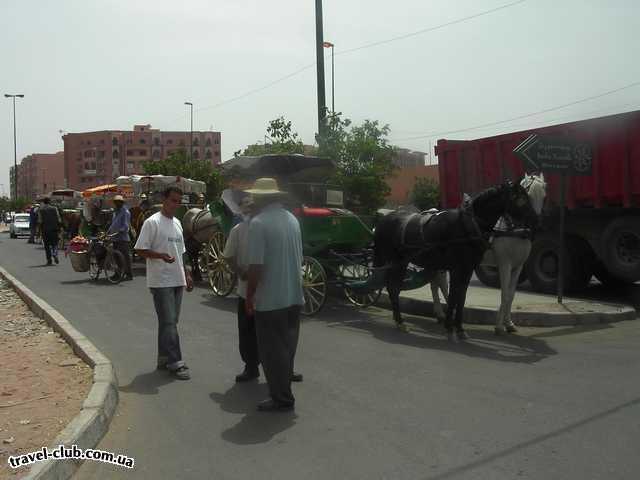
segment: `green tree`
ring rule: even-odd
[[[328,115],[327,127],[322,138],[318,138],[319,147],[318,155],[331,158],[337,163],[337,172],[331,182],[343,187],[348,207],[361,213],[371,213],[384,205],[391,189],[385,180],[392,175],[395,169],[393,161],[396,154],[394,147],[388,144],[387,138],[391,128],[387,125],[382,125],[377,121],[366,120],[362,125],[353,126],[350,120],[341,118],[341,113]]]
[[[416,182],[410,194],[410,202],[414,205],[421,211],[427,210],[431,208],[437,208],[439,204],[440,194],[438,182],[429,178],[421,177],[423,178],[416,178]]]
[[[304,154],[304,145],[297,133],[293,131],[292,122],[287,120],[282,116],[270,121],[267,127],[267,137],[270,138],[270,143],[249,145],[242,153],[242,155],[253,156],[257,156],[267,154]],[[234,153],[235,156],[240,155],[240,151]]]
[[[225,187],[224,180],[218,169],[213,166],[209,160],[189,160],[188,156],[185,150],[180,150],[171,154],[165,160],[151,161],[145,162],[143,166],[145,174],[152,175],[161,175],[180,176],[205,182],[207,187],[206,194],[207,199],[214,199],[219,197]]]

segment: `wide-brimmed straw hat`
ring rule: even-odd
[[[282,194],[287,193],[280,190],[278,186],[277,181],[273,178],[258,178],[255,182],[252,188],[244,191],[252,195],[269,195]]]
[[[113,201],[115,202],[120,201],[120,202],[124,202],[124,199],[122,195],[116,195],[113,197]]]

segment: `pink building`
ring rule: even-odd
[[[81,133],[68,133],[63,136],[64,148],[64,174],[68,188],[83,190],[98,185],[109,183],[121,175],[143,174],[143,162],[164,159],[172,153],[181,150],[190,151],[190,132],[164,132],[147,125],[135,125],[133,131],[111,130]],[[209,160],[214,165],[221,163],[221,132],[193,132],[193,159]]]
[[[18,166],[18,197],[22,197],[31,200],[37,199],[56,189],[64,188],[64,151],[51,154],[34,153],[23,158]]]

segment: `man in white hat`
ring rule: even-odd
[[[303,255],[301,232],[298,220],[279,203],[284,193],[280,191],[276,181],[270,177],[256,180],[254,187],[246,192],[253,196],[258,213],[249,223],[248,276],[246,307],[248,315],[255,314],[255,321],[259,355],[268,384],[271,398],[258,404],[258,411],[287,411],[294,409],[295,401],[291,388],[291,383],[294,372],[294,361],[298,342],[300,321],[300,309],[304,302],[301,271]]]
[[[129,235],[130,227],[130,213],[128,209],[124,204],[124,199],[122,195],[114,195],[113,202],[115,207],[111,224],[107,232],[109,234],[115,234],[113,240],[114,248],[122,253],[125,260],[125,264],[123,270],[124,275],[123,280],[133,280],[131,256],[130,255],[130,239]]]

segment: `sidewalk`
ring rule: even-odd
[[[518,291],[513,302],[512,313],[512,319],[518,325],[547,327],[569,325],[580,325],[615,322],[635,319],[638,314],[633,307],[622,304],[608,303],[565,297],[562,305],[558,304],[555,296],[535,293]],[[472,285],[468,288],[464,314],[464,322],[474,324],[494,324],[500,301],[500,290],[488,287]],[[401,292],[401,311],[411,314],[433,316],[433,305],[430,287],[426,286],[420,289]]]

